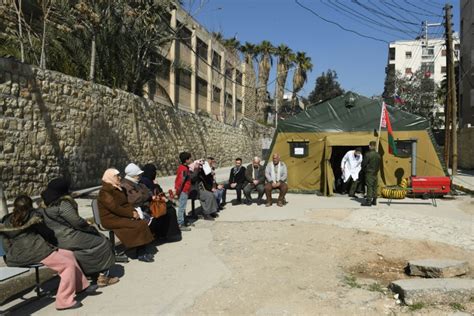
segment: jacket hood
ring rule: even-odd
[[[10,218],[11,220],[11,214],[5,216],[0,224],[0,233],[15,232],[20,232],[29,228],[35,225],[43,222],[43,220],[39,215],[35,214],[30,216],[30,217],[23,225],[15,227],[11,225]]]

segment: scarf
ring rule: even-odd
[[[120,185],[120,179],[116,177],[114,177],[120,173],[117,169],[112,168],[108,168],[104,173],[102,179],[103,182],[110,184],[114,187],[122,191],[122,189]]]
[[[126,179],[136,184],[138,184],[138,180],[128,175],[126,175],[125,178]]]
[[[254,180],[258,179],[257,178],[257,172],[259,168],[257,167],[256,169],[253,165],[252,175]]]
[[[233,174],[235,175],[240,172],[241,166],[235,166],[233,169]]]
[[[271,168],[271,177],[273,182],[277,182],[279,181],[281,176],[280,172],[281,168],[281,164],[279,161],[278,165],[276,165],[278,169],[275,175],[275,165],[273,164]]]

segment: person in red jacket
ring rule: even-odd
[[[191,154],[187,152],[180,152],[179,157],[181,163],[178,168],[176,173],[175,184],[175,188],[177,196],[179,197],[178,202],[178,223],[181,231],[190,231],[191,229],[185,226],[185,214],[187,201],[188,197],[191,187],[191,181],[190,176],[189,165],[191,162]]]

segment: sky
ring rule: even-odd
[[[427,20],[429,24],[443,22],[443,2],[439,0],[297,0],[301,4],[327,20],[337,23],[343,27],[380,40],[368,39],[346,31],[331,23],[326,22],[309,11],[298,5],[295,0],[183,0],[184,6],[193,17],[210,32],[221,32],[225,38],[236,37],[242,43],[247,42],[258,43],[266,39],[276,46],[286,44],[294,51],[304,51],[312,60],[314,66],[306,84],[299,94],[306,97],[314,88],[316,78],[329,69],[335,70],[342,87],[346,90],[350,90],[367,96],[380,95],[383,91],[388,52],[388,45],[385,41],[413,39],[422,31],[421,22]],[[453,15],[454,31],[459,32],[460,1],[451,1]],[[443,27],[430,27],[430,37],[442,37],[444,33]],[[270,82],[276,77],[274,66],[270,75]],[[291,88],[292,72],[287,81],[287,88]],[[273,95],[274,85],[270,84],[268,89]]]

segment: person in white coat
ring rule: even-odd
[[[349,194],[350,197],[355,197],[355,193],[357,188],[359,176],[359,172],[361,171],[361,165],[363,159],[360,146],[355,149],[356,150],[351,150],[346,153],[342,159],[341,164],[342,178],[344,182],[344,190],[345,192],[350,185]]]

